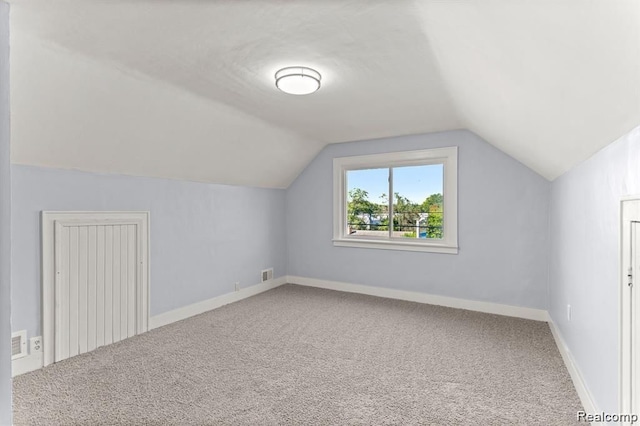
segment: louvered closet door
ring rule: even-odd
[[[139,297],[140,257],[139,232],[138,225],[130,224],[68,226],[56,222],[55,231],[55,264],[56,268],[55,291],[55,362],[59,361],[135,335],[138,328],[137,297]]]

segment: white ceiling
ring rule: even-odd
[[[635,0],[586,0],[308,1],[169,1],[13,0],[12,5],[12,156],[15,163],[270,187],[286,187],[325,144],[466,127],[551,180],[640,123],[640,3]],[[297,64],[309,65],[323,73],[323,86],[317,93],[304,97],[289,96],[275,90],[273,75],[278,68]]]

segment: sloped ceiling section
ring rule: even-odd
[[[220,1],[186,0],[179,1],[13,0],[12,11],[12,95],[13,162],[26,164],[268,187],[286,187],[321,148],[328,143],[464,128],[468,128],[551,180],[640,122],[640,14],[637,0],[593,0],[526,1],[522,0],[380,1]],[[289,96],[275,90],[273,75],[278,68],[299,63],[316,68],[323,74],[322,90],[308,97]]]
[[[454,101],[459,118],[463,124],[489,142],[549,179],[553,179],[640,124],[640,0],[553,0],[532,1],[516,0],[480,0],[476,1],[435,1],[419,2],[421,21],[425,33],[434,47],[433,51]]]
[[[137,73],[106,66],[68,51],[43,45],[36,39],[22,37],[11,46],[20,52],[20,64],[12,63],[12,161],[16,163],[99,172],[183,179],[195,181],[266,187],[285,188],[322,147],[320,143],[269,123],[224,104],[205,99]]]

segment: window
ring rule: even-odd
[[[434,149],[338,158],[334,158],[334,245],[367,248],[436,252],[457,254],[457,147]]]

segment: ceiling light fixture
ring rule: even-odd
[[[305,95],[310,94],[318,90],[320,86],[321,77],[320,73],[310,68],[302,66],[296,66],[294,67],[288,67],[281,69],[275,73],[276,87],[283,92],[294,95]]]

